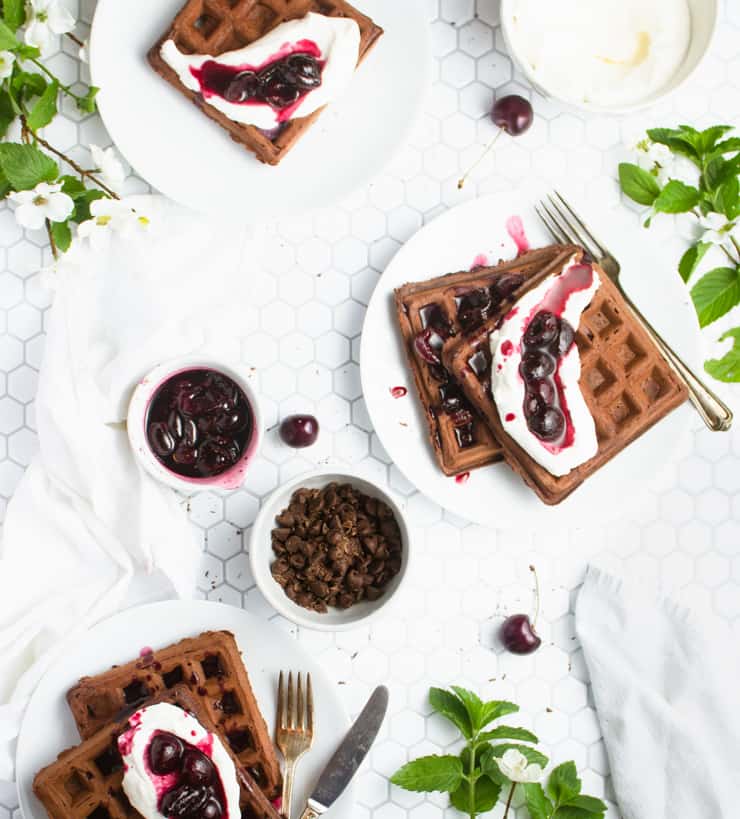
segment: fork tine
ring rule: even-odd
[[[287,727],[285,722],[286,712],[284,676],[282,670],[280,671],[279,678],[278,701],[277,725],[279,730],[283,730]]]
[[[287,727],[292,730],[295,726],[295,695],[293,681],[293,674],[291,670],[288,677],[288,689],[287,712],[288,719],[287,720]]]
[[[607,251],[589,228],[588,228],[574,208],[566,201],[559,191],[554,190],[554,193],[568,212],[577,223],[587,237],[598,251],[601,256],[607,255]]]
[[[535,211],[553,238],[557,243],[564,244],[568,243],[567,237],[562,232],[557,225],[552,219],[543,202],[541,208],[535,205]]]
[[[309,736],[313,737],[314,719],[314,707],[312,685],[311,674],[307,672],[307,710],[306,725]]]
[[[571,235],[575,237],[575,243],[582,245],[594,258],[600,258],[603,254],[596,249],[589,239],[579,228],[574,226],[570,219],[569,219],[555,200],[552,195],[547,195],[550,202],[557,214],[561,223],[564,223]]]
[[[296,727],[299,731],[303,731],[305,726],[304,701],[302,685],[302,676],[300,671],[297,676],[297,718]]]

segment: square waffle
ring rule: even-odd
[[[472,270],[448,274],[425,282],[406,284],[395,291],[396,312],[410,369],[427,419],[432,448],[444,474],[453,475],[503,459],[503,451],[495,435],[462,394],[454,379],[445,367],[432,365],[421,359],[415,351],[415,338],[429,326],[444,323],[444,333],[437,336],[441,346],[440,355],[462,332],[470,330],[475,318],[461,310],[461,298],[466,294],[482,289],[488,291],[505,277],[508,284],[505,304],[517,298],[524,282],[544,269],[553,270],[573,253],[574,248],[553,246],[526,253],[515,260],[490,267],[477,267]],[[466,412],[471,413],[473,419],[461,426],[458,420],[468,418],[445,412],[442,401],[449,396]]]
[[[503,446],[507,462],[547,504],[554,505],[561,502],[585,480],[668,413],[686,400],[687,391],[651,340],[627,305],[616,286],[598,265],[593,266],[602,282],[591,303],[582,314],[575,340],[580,355],[582,368],[580,387],[596,425],[598,448],[597,455],[565,476],[556,477],[535,461],[505,432],[491,394],[489,336],[504,315],[502,310],[472,335],[458,339],[444,351],[444,363],[463,388],[468,399],[483,417]],[[543,271],[527,281],[522,294],[539,285],[549,273]],[[484,373],[480,375],[480,366],[470,366],[482,357],[487,361]],[[583,251],[578,250],[578,257],[583,259]]]
[[[87,739],[124,712],[147,702],[152,698],[179,685],[185,685],[224,735],[229,747],[269,799],[277,797],[281,784],[280,767],[265,722],[260,712],[235,640],[231,632],[219,631],[205,633],[153,652],[94,676],[82,678],[67,694],[67,700],[82,738]]]
[[[122,716],[117,721],[107,724],[80,744],[61,753],[56,761],[41,770],[34,779],[33,790],[46,809],[51,819],[141,819],[141,814],[131,805],[122,787],[124,773],[123,764],[117,745],[117,738],[128,726],[128,718]],[[236,766],[240,789],[241,819],[280,819],[279,814],[224,742]],[[180,685],[148,701],[148,705],[163,702],[173,704],[190,712],[210,732],[220,736],[219,729],[213,724],[203,703],[184,686]]]
[[[260,161],[273,165],[278,164],[320,115],[321,109],[305,117],[292,119],[272,138],[255,126],[235,122],[205,102],[200,94],[185,87],[180,81],[177,74],[161,57],[160,50],[165,41],[172,39],[181,52],[191,54],[207,54],[213,57],[241,48],[261,38],[278,25],[289,20],[303,17],[310,12],[356,20],[360,30],[360,49],[359,62],[361,63],[384,32],[380,27],[344,0],[188,0],[171,24],[170,28],[151,49],[148,55],[149,63],[159,75],[192,101],[208,116],[228,132],[234,140],[255,154]]]

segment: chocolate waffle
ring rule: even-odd
[[[277,797],[281,784],[280,767],[265,722],[260,712],[235,640],[230,632],[221,631],[204,633],[151,653],[146,653],[136,660],[94,676],[82,678],[67,694],[67,700],[82,738],[86,739],[117,718],[119,714],[148,702],[152,698],[179,685],[185,685],[224,735],[232,751],[269,799]]]
[[[494,434],[502,443],[507,462],[548,505],[558,504],[601,467],[686,399],[687,391],[626,304],[618,289],[602,269],[593,265],[602,283],[591,303],[582,314],[575,340],[580,355],[582,368],[580,387],[595,422],[598,444],[597,455],[565,476],[556,477],[535,461],[505,432],[490,392],[490,360],[489,337],[504,314],[501,310],[474,333],[456,340],[445,349],[443,359],[445,365],[462,386],[469,401],[485,419]],[[539,285],[549,273],[543,271],[528,280],[522,294]],[[487,362],[482,374],[478,362],[483,359]]]
[[[408,361],[427,420],[432,447],[443,473],[453,475],[503,459],[503,451],[494,433],[468,402],[448,370],[440,364],[425,360],[416,349],[416,339],[426,331],[431,331],[434,357],[441,360],[444,351],[462,333],[472,331],[503,303],[507,304],[518,297],[524,282],[541,271],[554,271],[575,251],[573,247],[552,246],[527,253],[510,262],[449,274],[423,282],[407,284],[395,291],[397,317]],[[473,306],[476,294],[481,294],[490,304]]]
[[[117,737],[128,728],[128,718],[122,715],[118,720],[107,724],[80,744],[61,753],[56,761],[41,770],[34,779],[33,790],[46,809],[51,819],[141,819],[141,814],[131,805],[122,787],[124,773],[122,760],[117,745]],[[236,766],[240,790],[241,819],[280,819],[279,815],[247,771],[224,743]],[[180,685],[148,701],[147,706],[162,702],[175,705],[188,711],[210,732],[220,736],[220,731],[213,723],[204,704],[184,686]]]
[[[360,29],[360,47],[359,62],[361,63],[383,33],[383,29],[344,0],[188,0],[176,17],[168,30],[152,48],[148,55],[149,63],[159,75],[194,103],[208,116],[228,132],[234,140],[253,152],[260,161],[273,165],[278,164],[308,129],[315,123],[323,108],[305,117],[294,118],[283,125],[277,135],[271,136],[254,126],[235,122],[204,101],[202,95],[187,88],[181,83],[177,74],[161,57],[160,50],[165,41],[172,39],[181,52],[191,54],[205,54],[215,57],[227,52],[237,50],[261,38],[278,25],[289,20],[303,17],[311,11],[328,16],[349,18],[357,22]]]

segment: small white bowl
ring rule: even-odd
[[[177,491],[190,492],[203,489],[229,491],[239,488],[245,479],[249,465],[256,456],[260,448],[263,435],[263,420],[257,397],[245,373],[239,369],[202,356],[192,356],[166,361],[156,367],[137,385],[130,402],[127,417],[127,428],[130,444],[141,466],[156,479]],[[240,387],[246,396],[253,414],[253,426],[251,438],[241,459],[232,467],[214,478],[190,478],[171,471],[155,456],[149,444],[146,431],[146,419],[150,403],[158,388],[172,376],[193,369],[210,369],[228,376]]]
[[[252,573],[258,587],[270,605],[286,618],[300,626],[321,631],[344,631],[368,624],[388,609],[398,592],[407,574],[411,556],[410,531],[403,508],[396,499],[385,490],[353,473],[339,472],[328,468],[299,476],[277,489],[263,504],[253,526],[250,543],[250,558]],[[271,575],[271,565],[276,558],[272,548],[271,532],[276,527],[275,518],[287,507],[294,492],[300,488],[321,488],[333,482],[349,483],[363,493],[383,501],[392,509],[401,532],[402,546],[402,565],[400,571],[385,588],[382,596],[376,601],[362,601],[345,610],[331,609],[326,613],[317,613],[304,608],[291,601]]]
[[[513,17],[512,6],[514,0],[502,0],[500,17],[503,36],[508,50],[517,66],[535,88],[546,97],[556,99],[571,107],[593,113],[624,114],[643,109],[655,104],[677,90],[697,69],[710,49],[716,32],[719,16],[719,0],[688,0],[691,17],[691,32],[688,50],[681,66],[668,84],[651,95],[630,104],[607,106],[564,99],[551,91],[543,78],[535,74],[522,54],[516,49],[516,38],[512,36],[511,28]]]

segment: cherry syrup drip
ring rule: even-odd
[[[455,481],[458,485],[462,485],[468,482],[470,478],[470,472],[465,472],[460,474],[455,477]]]
[[[519,257],[530,249],[530,244],[525,231],[521,218],[518,216],[511,216],[506,223],[506,228],[509,235],[516,245]]]
[[[522,341],[522,356],[519,371],[525,385],[524,414],[529,429],[551,452],[556,453],[573,444],[575,432],[568,408],[560,373],[562,361],[574,344],[575,330],[562,316],[568,300],[574,293],[590,288],[593,281],[593,268],[589,265],[579,264],[571,267],[558,278],[527,323]]]
[[[292,44],[287,44],[278,52],[259,66],[246,64],[234,66],[209,59],[198,68],[191,67],[190,71],[199,84],[202,95],[206,99],[216,96],[236,105],[268,105],[278,113],[277,119],[280,124],[292,118],[307,95],[321,85],[324,65],[319,47],[312,40],[302,40]]]
[[[253,431],[253,414],[247,397],[238,385],[226,375],[207,369],[197,369],[183,372],[173,376],[162,384],[155,393],[148,410],[145,424],[148,442],[157,459],[170,470],[181,476],[192,478],[213,478],[225,472],[237,464],[246,450]]]
[[[398,399],[404,397],[409,393],[406,387],[401,386],[398,386],[390,388],[390,393],[393,398]]]

